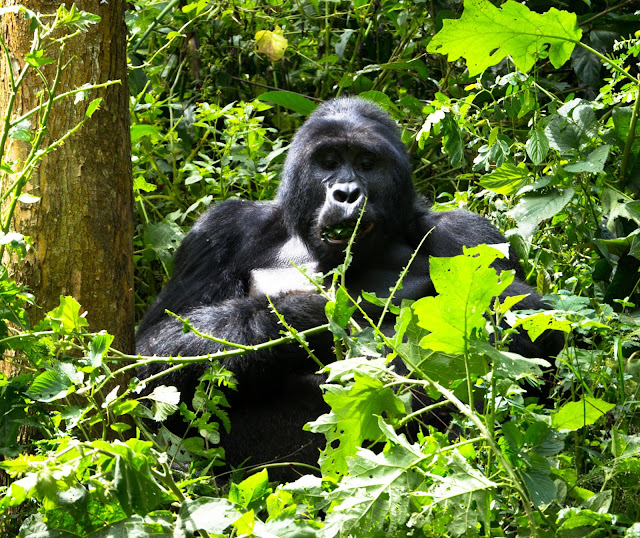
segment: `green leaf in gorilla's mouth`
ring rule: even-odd
[[[321,236],[323,240],[335,243],[347,243],[354,233],[356,226],[356,221],[344,221],[325,227],[322,231]],[[370,231],[373,227],[373,223],[365,223],[360,226],[357,237],[361,237]]]

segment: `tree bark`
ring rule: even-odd
[[[103,97],[100,109],[63,145],[43,159],[24,191],[41,198],[37,204],[18,204],[14,217],[13,229],[31,238],[35,248],[14,274],[16,281],[27,285],[34,294],[40,309],[32,314],[33,322],[58,305],[60,295],[73,295],[86,311],[91,331],[106,330],[115,337],[114,346],[124,352],[134,353],[133,236],[133,205],[126,50],[125,3],[121,0],[75,0],[78,9],[99,15],[102,20],[68,42],[65,52],[65,63],[75,57],[60,78],[60,93],[88,84],[104,83],[109,80],[121,80],[119,84],[91,92],[84,102],[75,104],[72,96],[54,104],[47,126],[50,141],[56,140],[83,119],[88,105],[96,97]],[[29,22],[20,15],[4,15],[0,29],[15,66],[22,68],[31,42]],[[38,94],[42,89],[41,81],[32,73],[17,95],[14,115],[26,112],[39,104]],[[4,0],[4,6],[21,5],[39,13],[53,13],[62,2],[45,0]],[[8,83],[6,58],[0,59],[0,114],[6,114]],[[9,157],[16,159],[24,158],[28,145],[13,141]],[[45,74],[52,75],[56,64],[44,67]],[[67,9],[73,2],[66,2]]]

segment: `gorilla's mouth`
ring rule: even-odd
[[[356,226],[356,221],[345,221],[324,227],[321,232],[322,239],[328,242],[339,244],[348,242],[354,233]],[[356,236],[356,239],[366,235],[374,226],[372,222],[365,223],[361,223],[361,225]]]

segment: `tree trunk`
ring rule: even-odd
[[[60,93],[88,84],[104,83],[109,80],[121,80],[119,84],[91,92],[85,102],[74,104],[74,97],[65,98],[54,105],[47,125],[50,142],[59,138],[83,119],[88,105],[95,97],[103,97],[100,109],[63,145],[45,157],[24,191],[41,198],[38,203],[17,205],[12,229],[31,238],[35,248],[14,274],[16,281],[28,285],[41,309],[31,315],[34,322],[58,304],[61,295],[73,295],[86,311],[91,331],[106,330],[115,337],[114,346],[124,352],[134,352],[133,237],[133,210],[126,55],[125,1],[76,0],[78,9],[99,15],[102,20],[68,42],[65,53],[65,63],[75,57],[60,78]],[[0,29],[15,68],[23,68],[32,38],[28,21],[19,15],[4,15]],[[33,71],[17,96],[14,115],[23,113],[38,105],[42,84]],[[46,0],[4,0],[3,6],[20,5],[39,13],[53,13],[62,2]],[[6,60],[3,53],[0,63],[0,114],[6,114],[8,84]],[[13,141],[9,158],[24,159],[29,145]],[[45,74],[52,75],[56,69],[55,64],[44,67]]]

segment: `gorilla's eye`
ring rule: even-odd
[[[340,166],[340,162],[336,157],[328,155],[329,156],[321,156],[319,159],[319,163],[321,167],[325,170],[331,171],[335,170]]]
[[[359,170],[366,172],[373,170],[377,166],[378,162],[376,155],[372,153],[367,152],[367,153],[362,154],[358,157],[357,162],[357,166]]]

